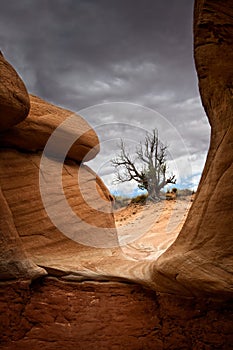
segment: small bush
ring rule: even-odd
[[[146,201],[148,197],[148,194],[142,194],[137,196],[133,198],[132,197],[131,203],[134,204],[144,204]]]
[[[166,196],[166,200],[175,200],[177,196],[177,189],[172,189],[172,191],[171,192],[167,192],[165,198]]]

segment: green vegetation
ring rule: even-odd
[[[148,198],[148,194],[143,194],[139,195],[131,199],[131,203],[138,204],[145,204],[145,202],[146,202]]]

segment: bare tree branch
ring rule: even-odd
[[[155,128],[151,134],[147,133],[143,144],[142,141],[135,151],[136,158],[132,158],[123,141],[121,139],[120,150],[120,154],[110,162],[116,169],[116,175],[115,182],[126,182],[134,180],[138,183],[139,188],[147,190],[150,197],[153,198],[158,198],[160,194],[160,190],[168,183],[176,184],[175,174],[168,177],[166,176],[167,170],[166,157],[167,159],[167,146],[165,146],[159,141],[158,132]]]

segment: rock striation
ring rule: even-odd
[[[9,280],[22,277],[31,280],[37,278],[41,276],[46,275],[46,271],[39,267],[29,259],[26,253],[15,226],[13,217],[10,209],[1,189],[0,190],[0,242],[1,246],[0,255],[0,280]]]
[[[126,278],[132,278],[136,281],[144,281],[157,290],[185,295],[202,294],[232,295],[232,220],[233,198],[231,194],[233,153],[232,148],[232,61],[233,55],[231,47],[233,39],[232,8],[230,0],[221,4],[217,1],[200,0],[195,3],[194,36],[194,52],[202,100],[212,128],[209,153],[198,191],[185,224],[175,243],[154,263],[140,264],[138,271],[133,271],[129,261],[125,262],[127,267],[124,271],[116,266],[113,274]],[[34,96],[31,96],[31,111],[27,118],[19,124],[15,125],[1,133],[1,155],[0,159],[1,169],[0,182],[5,203],[12,216],[13,223],[23,245],[32,260],[40,266],[49,269],[60,269],[73,273],[83,266],[74,257],[84,249],[81,240],[70,240],[73,236],[64,236],[62,227],[60,230],[45,210],[41,190],[40,165],[42,152],[49,138],[61,125],[74,116],[71,112],[52,105]],[[49,150],[47,156],[54,160],[54,164],[60,161],[60,153],[66,159],[62,171],[62,180],[66,200],[81,221],[77,226],[84,236],[89,236],[90,230],[80,226],[84,222],[97,229],[105,226],[109,229],[107,236],[112,243],[107,247],[111,250],[101,250],[96,256],[96,249],[103,248],[104,235],[100,239],[100,246],[94,244],[90,250],[97,259],[92,265],[91,271],[99,274],[98,262],[103,262],[101,256],[119,256],[119,251],[111,249],[118,244],[109,202],[110,195],[100,179],[87,167],[78,165],[83,159],[87,160],[94,157],[98,151],[98,139],[95,133],[81,117],[75,116],[72,122],[78,121],[75,135],[72,126],[68,123]],[[56,195],[58,183],[50,176],[48,183],[56,202],[62,201]],[[76,187],[76,172],[88,185],[83,191]],[[76,137],[72,147],[64,153],[64,143]],[[67,216],[63,226],[75,226],[72,217]],[[105,274],[109,274],[111,262],[106,262]],[[63,209],[59,206],[57,217],[61,216]],[[61,260],[55,252],[59,252],[63,257]],[[49,242],[56,248],[52,251]],[[87,254],[83,261],[87,263]],[[48,201],[48,208],[53,207]],[[86,254],[90,248],[85,248]],[[103,200],[99,201],[99,195]],[[74,264],[77,268],[74,272]],[[75,264],[71,263],[72,258]]]
[[[197,0],[195,4],[194,23],[194,54],[199,81],[199,85],[202,102],[211,126],[211,141],[208,156],[201,180],[194,202],[182,231],[173,245],[159,259],[155,265],[154,279],[163,290],[177,291],[191,291],[198,294],[208,293],[232,295],[233,291],[233,198],[232,194],[233,174],[233,52],[232,48],[233,42],[233,9],[231,0],[222,2],[209,0]]]
[[[7,280],[18,278],[34,279],[46,274],[50,271],[60,270],[59,274],[69,274],[84,269],[81,262],[82,252],[85,252],[85,262],[92,251],[99,252],[99,248],[114,247],[118,245],[113,214],[111,208],[111,195],[101,180],[92,170],[82,163],[95,157],[99,150],[99,141],[97,135],[87,122],[80,116],[72,112],[50,104],[35,96],[30,96],[30,114],[24,116],[25,120],[21,121],[20,111],[9,97],[21,93],[28,97],[26,88],[14,77],[18,75],[2,57],[2,61],[8,69],[8,79],[3,72],[1,81],[5,82],[1,91],[7,86],[9,96],[2,94],[0,101],[0,110],[5,111],[4,119],[9,128],[2,128],[0,135],[0,201],[1,205],[0,236],[1,245],[0,258],[0,280]],[[4,109],[7,104],[12,105],[17,117],[8,110]],[[55,136],[46,148],[47,141],[51,139],[51,134]],[[111,249],[105,251],[107,255],[112,254]],[[12,78],[12,86],[9,82]]]
[[[55,175],[51,168],[51,164],[57,164],[57,160],[51,162],[47,174],[51,170],[51,176],[47,179],[46,189],[48,189],[49,203],[42,202],[40,191],[39,171],[40,167],[41,154],[24,153],[14,150],[4,150],[0,150],[0,184],[6,201],[13,217],[14,224],[23,245],[32,260],[41,266],[51,268],[56,261],[56,267],[64,270],[65,261],[69,260],[69,269],[75,270],[82,268],[78,262],[82,255],[82,251],[89,252],[98,248],[108,246],[117,246],[117,239],[113,215],[111,211],[111,203],[109,199],[109,192],[102,182],[90,168],[78,165],[72,160],[66,161],[63,168],[62,181],[64,193],[59,193],[58,185],[55,181]],[[70,213],[65,206],[66,201],[72,210]],[[54,209],[50,218],[51,207]],[[44,209],[47,204],[47,211]],[[77,181],[79,176],[81,180]],[[83,186],[78,184],[82,182]]]
[[[230,1],[195,0],[194,51],[202,101],[212,128],[210,149],[198,191],[187,219],[176,241],[157,261],[130,261],[119,249],[111,207],[111,196],[101,180],[93,171],[81,162],[92,158],[98,153],[98,138],[88,124],[78,115],[77,136],[69,123],[70,112],[50,104],[34,96],[30,96],[32,108],[29,115],[20,108],[11,98],[15,89],[25,95],[25,87],[16,84],[17,79],[14,70],[5,78],[10,90],[0,102],[0,109],[9,111],[2,117],[0,144],[0,241],[1,245],[0,260],[0,335],[1,348],[5,350],[32,348],[54,350],[59,348],[74,349],[124,349],[127,343],[127,349],[232,349],[232,285],[233,279],[232,208],[233,119],[232,115],[233,9]],[[50,137],[58,130],[58,136],[44,155],[43,151]],[[69,139],[77,138],[69,152],[66,148]],[[67,212],[67,203],[72,210]],[[61,133],[59,127],[65,123]],[[152,288],[143,288],[143,284]]]
[[[67,149],[67,157],[81,163],[85,157],[85,162],[95,157],[99,150],[99,141],[95,132],[82,117],[68,110],[58,107],[30,94],[30,102],[31,106],[30,113],[24,121],[8,130],[7,132],[0,134],[0,147],[17,149],[20,150],[34,152],[43,151],[48,140],[54,131],[60,126],[56,140],[50,150],[50,156],[56,157],[60,157],[67,144],[74,140],[74,141],[70,149]]]

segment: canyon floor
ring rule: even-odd
[[[186,197],[171,201],[162,200],[158,203],[153,203],[149,202],[144,205],[129,205],[122,209],[118,210],[114,213],[119,244],[115,247],[97,248],[81,245],[76,246],[74,242],[70,240],[66,241],[63,245],[54,247],[53,245],[39,246],[33,252],[32,258],[36,264],[44,268],[50,276],[56,276],[65,281],[84,281],[88,280],[107,281],[118,281],[127,280],[130,282],[143,284],[148,286],[153,289],[157,289],[150,274],[153,273],[153,265],[155,261],[172,243],[178,235],[187,215],[192,202],[190,197]]]
[[[119,238],[119,246],[115,249],[96,249],[84,247],[82,251],[62,250],[38,250],[35,259],[48,270],[49,276],[35,281],[29,285],[27,282],[21,281],[2,283],[0,293],[1,314],[0,319],[0,347],[5,350],[40,349],[50,350],[63,349],[95,349],[102,350],[115,349],[140,350],[144,349],[171,350],[183,349],[204,350],[232,349],[232,302],[172,295],[157,292],[155,286],[152,290],[141,286],[150,280],[150,270],[155,259],[162,254],[175,239],[183,224],[192,202],[190,196],[174,201],[162,201],[158,203],[148,203],[144,205],[130,205],[115,212],[115,217]]]
[[[130,259],[139,260],[155,260],[170,246],[177,236],[181,229],[186,218],[192,202],[191,196],[186,196],[188,197],[179,198],[175,200],[162,200],[156,203],[152,202],[149,202],[144,205],[136,204],[130,204],[126,207],[115,212],[115,218],[119,242],[123,253]]]

